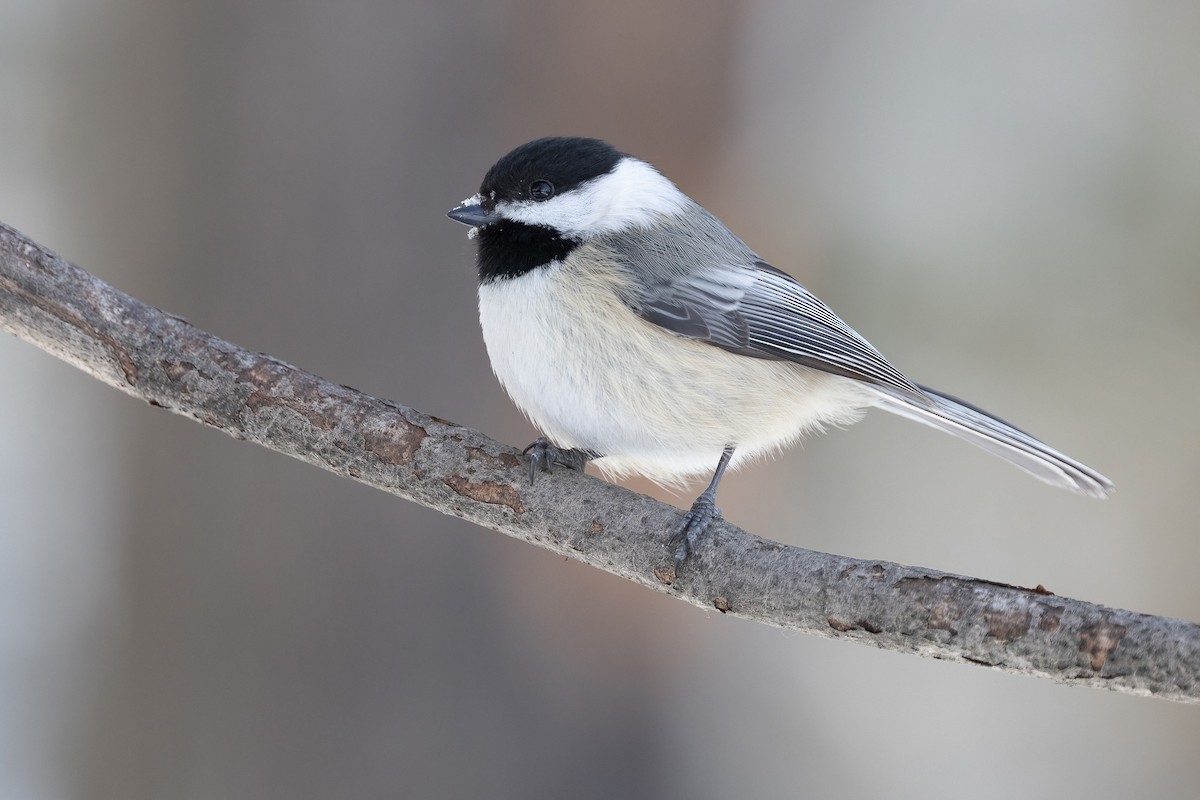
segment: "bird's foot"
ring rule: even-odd
[[[669,541],[669,545],[675,548],[674,560],[676,572],[694,549],[701,536],[705,533],[713,521],[721,518],[721,513],[715,504],[715,494],[707,491],[700,495],[686,513]]]
[[[531,485],[533,484],[538,471],[545,472],[549,471],[551,464],[558,464],[577,471],[583,471],[588,461],[594,456],[590,453],[582,450],[557,448],[544,437],[540,437],[522,451],[522,455],[530,455],[529,476]]]

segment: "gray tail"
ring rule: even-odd
[[[871,387],[878,389],[879,406],[888,411],[952,434],[1008,461],[1042,481],[1096,498],[1103,498],[1114,490],[1113,483],[1099,473],[1055,450],[1037,439],[979,408],[926,387],[920,387],[931,403],[922,403],[923,399],[878,387]]]

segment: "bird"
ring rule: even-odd
[[[509,396],[543,435],[527,447],[530,480],[555,464],[582,471],[590,461],[609,479],[638,474],[671,489],[711,474],[709,485],[682,516],[668,540],[679,568],[719,514],[716,493],[725,471],[792,444],[807,433],[853,424],[870,408],[879,408],[955,435],[1011,463],[1046,483],[1100,499],[1115,488],[1106,477],[976,406],[912,381],[795,278],[770,264],[650,164],[597,138],[553,135],[522,144],[499,159],[487,170],[477,193],[448,212],[477,244],[478,306],[482,334],[493,371]]]

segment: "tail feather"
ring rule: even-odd
[[[888,411],[952,434],[1012,463],[1042,481],[1096,498],[1103,498],[1115,490],[1112,482],[1099,473],[1055,450],[1037,439],[979,408],[926,387],[920,387],[926,396],[919,398],[888,388],[878,388],[879,406]]]

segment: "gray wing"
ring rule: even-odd
[[[824,304],[790,276],[757,259],[751,264],[709,267],[686,275],[661,276],[630,304],[641,317],[673,333],[706,342],[743,355],[792,361],[812,368],[895,389],[907,395],[924,399],[924,393]]]
[[[640,317],[669,331],[751,357],[786,360],[897,391],[926,405],[930,402],[924,392],[887,362],[869,343],[789,275],[765,263],[706,210],[695,204],[689,211],[644,232],[603,238],[595,244],[604,248],[637,279],[629,281],[637,295],[623,298]]]

